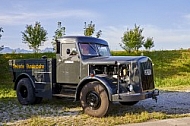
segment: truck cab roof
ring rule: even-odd
[[[98,38],[86,36],[65,36],[63,37],[58,39],[57,44],[57,54],[59,54],[63,53],[62,56],[63,56],[67,59],[70,55],[72,51],[73,50],[77,50],[75,51],[76,53],[74,54],[79,54],[82,60],[83,60],[94,57],[105,56],[109,56],[111,55],[109,47],[107,42],[104,40]],[[66,54],[65,52],[66,50]]]
[[[87,36],[65,36],[58,39],[58,41],[60,41],[62,43],[86,43],[84,42],[89,43],[87,42],[93,43],[105,45],[108,45],[108,43],[104,40],[98,38]]]

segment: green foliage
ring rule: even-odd
[[[92,24],[92,20],[89,25],[88,23],[88,26],[86,26],[86,22],[85,22],[84,35],[87,36],[92,36],[94,34],[95,28],[95,24]]]
[[[99,30],[96,35],[97,39],[98,38],[101,36],[102,32],[103,31]]]
[[[127,30],[124,34],[124,36],[122,38],[122,43],[120,43],[120,46],[125,50],[130,52],[131,51],[138,51],[139,49],[140,48],[141,48],[144,42],[144,36],[142,36],[143,29],[140,29],[140,26],[137,26],[135,23],[135,28],[133,29],[129,29],[131,30],[127,29]]]
[[[58,28],[55,32],[55,36],[54,34],[51,44],[52,43],[54,51],[56,48],[56,40],[59,38],[63,37],[65,34],[65,29],[67,28],[63,27],[62,28],[61,22],[58,22]]]
[[[154,43],[153,38],[147,38],[146,41],[145,41],[143,46],[144,46],[146,50],[150,50],[153,46],[154,48]]]
[[[31,25],[26,25],[26,30],[24,32],[20,32],[22,33],[22,39],[23,43],[27,43],[30,49],[33,49],[35,53],[37,53],[39,49],[39,45],[40,47],[47,39],[47,31],[41,26],[40,22],[36,22],[34,27]]]
[[[138,51],[143,45],[145,48],[146,49],[152,49],[150,48],[154,47],[154,43],[153,38],[147,38],[145,42],[144,37],[142,34],[143,30],[142,28],[141,30],[139,25],[138,27],[135,23],[135,28],[133,29],[129,29],[131,30],[127,29],[126,33],[125,31],[124,34],[122,38],[122,43],[119,43],[122,49],[124,49],[126,51],[131,52],[133,51],[138,52]]]
[[[91,23],[93,22],[91,20],[90,24],[86,25],[86,22],[84,22],[85,24],[84,31],[84,35],[87,36],[92,36],[94,34],[95,30],[95,24]],[[103,31],[99,30],[96,35],[97,39],[98,38],[101,36],[102,32]]]

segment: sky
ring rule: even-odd
[[[155,45],[151,50],[177,50],[182,48],[186,49],[190,48],[190,0],[53,0],[0,0],[0,27],[2,27],[4,31],[0,40],[0,44],[14,49],[18,48],[29,49],[27,44],[22,43],[22,32],[26,29],[26,25],[33,25],[38,21],[47,32],[49,34],[47,35],[48,39],[39,49],[49,48],[53,48],[51,42],[53,38],[55,30],[58,29],[57,22],[62,22],[62,26],[66,27],[66,35],[83,35],[84,31],[84,21],[88,24],[92,21],[95,25],[95,32],[102,30],[102,34],[100,38],[106,40],[109,44],[111,50],[122,50],[119,44],[124,33],[129,29],[134,29],[135,24],[143,29],[143,35],[145,38],[152,37]],[[141,48],[142,50],[145,48]]]

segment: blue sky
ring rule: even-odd
[[[111,50],[121,50],[119,43],[121,43],[121,38],[124,32],[128,29],[133,29],[135,24],[140,25],[140,28],[143,28],[143,34],[145,38],[149,37],[153,37],[154,42],[155,46],[152,50],[164,50],[179,49],[181,48],[186,49],[190,48],[190,0],[121,0],[53,0],[32,0],[0,0],[0,27],[3,27],[4,31],[2,38],[0,40],[0,45],[7,46],[13,48],[21,48],[28,49],[28,46],[22,42],[22,36],[21,32],[25,30],[25,25],[34,25],[36,21],[40,22],[41,24],[48,33],[48,39],[41,48],[52,47],[51,43],[52,37],[54,33],[57,28],[57,22],[60,21],[62,22],[62,26],[66,26],[66,35],[83,35],[84,22],[90,23],[91,20],[96,26],[96,31],[102,30],[102,34],[101,38],[107,40],[109,43]]]

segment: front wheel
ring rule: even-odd
[[[85,113],[92,116],[97,117],[102,117],[106,115],[109,109],[109,106],[110,102],[108,98],[108,95],[105,89],[99,82],[95,81],[94,82],[90,82],[85,85],[82,89],[80,95],[80,97],[81,105]]]
[[[34,104],[36,102],[36,98],[34,93],[34,89],[31,82],[28,78],[21,78],[23,79],[19,80],[16,90],[18,101],[21,103],[19,104],[25,105]]]

